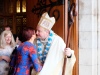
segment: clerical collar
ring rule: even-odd
[[[50,31],[49,37],[47,39],[45,39],[45,41],[44,40],[41,40],[39,38],[37,39],[37,45],[38,47],[37,47],[38,49],[37,49],[38,55],[41,62],[41,63],[44,63],[53,39],[54,32],[53,31]],[[46,46],[43,53],[42,53],[42,50],[43,50],[42,48],[42,42],[46,42]],[[47,42],[46,41],[47,41]]]
[[[44,39],[45,40],[40,39],[40,41],[43,43],[48,42],[48,38]]]

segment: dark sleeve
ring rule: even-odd
[[[67,58],[71,58],[72,57],[72,53],[69,57],[68,55]]]
[[[10,64],[9,62],[10,67],[14,67],[16,62],[16,59],[17,55],[16,57],[17,53],[17,47],[15,47],[15,48],[11,55],[11,59]]]
[[[34,68],[38,73],[42,68],[42,67],[39,62],[37,55],[36,49],[33,48],[35,47],[31,47],[29,50],[29,54],[31,58]]]

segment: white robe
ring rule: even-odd
[[[44,64],[42,70],[38,73],[35,74],[35,72],[33,69],[32,74],[33,75],[62,75],[62,72],[64,60],[64,50],[66,46],[62,38],[57,35],[56,34],[53,38],[53,41],[50,48],[48,53]],[[74,64],[76,60],[73,49],[72,51],[72,57],[71,58],[67,58],[66,69],[65,73],[67,73],[64,75],[72,75],[72,72]]]

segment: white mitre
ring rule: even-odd
[[[55,18],[54,17],[50,17],[46,11],[45,13],[43,13],[41,18],[38,24],[40,26],[46,29],[51,30],[51,29],[55,23]]]

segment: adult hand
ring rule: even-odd
[[[8,62],[10,62],[10,57],[6,56],[2,56],[2,59]]]
[[[65,56],[70,57],[71,57],[72,53],[70,48],[65,48],[64,52]]]

